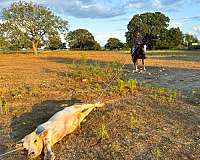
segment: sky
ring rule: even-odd
[[[192,34],[196,36],[200,39],[200,14],[199,10],[200,6],[200,0],[31,0],[35,3],[41,4],[49,8],[57,15],[61,17],[69,22],[69,30],[72,31],[79,28],[86,29],[90,31],[94,35],[95,39],[103,46],[107,42],[108,38],[113,37],[120,39],[124,43],[126,40],[124,35],[127,30],[127,25],[131,19],[135,14],[139,14],[147,12],[153,12],[158,11],[162,12],[170,18],[170,22],[169,27],[180,27],[183,32]],[[12,3],[21,0],[0,0],[0,10],[7,7]],[[28,1],[30,0],[23,0]]]

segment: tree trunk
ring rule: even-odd
[[[32,42],[32,46],[34,54],[38,55],[36,54],[38,54],[37,48],[37,44],[38,45],[36,40],[33,39]]]

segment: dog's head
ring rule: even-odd
[[[16,147],[22,147],[20,148],[24,149],[28,151],[28,157],[30,158],[34,158],[38,157],[41,153],[43,149],[43,141],[46,136],[48,132],[49,131],[46,131],[43,127],[39,126],[35,131],[26,136],[20,141],[17,143]]]

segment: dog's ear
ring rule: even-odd
[[[19,141],[18,141],[15,146],[17,148],[22,148],[23,147],[24,139],[23,139]]]

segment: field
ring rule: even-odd
[[[106,103],[105,107],[92,112],[75,132],[67,136],[60,142],[56,144],[53,148],[58,160],[70,159],[71,160],[85,160],[94,159],[98,160],[123,159],[128,160],[132,159],[136,160],[151,159],[200,159],[200,52],[196,51],[166,51],[148,52],[146,61],[147,71],[142,73],[132,73],[132,65],[129,53],[119,52],[111,52],[103,51],[99,52],[69,51],[50,52],[46,51],[38,55],[28,54],[0,54],[0,96],[3,103],[0,107],[1,114],[0,119],[0,154],[4,153],[12,149],[15,142],[19,140],[36,128],[36,126],[46,121],[55,113],[63,108],[61,104],[66,104],[70,105],[81,102],[90,103],[101,101]],[[26,159],[25,155],[21,152],[17,152],[2,158],[6,160],[22,160]]]

